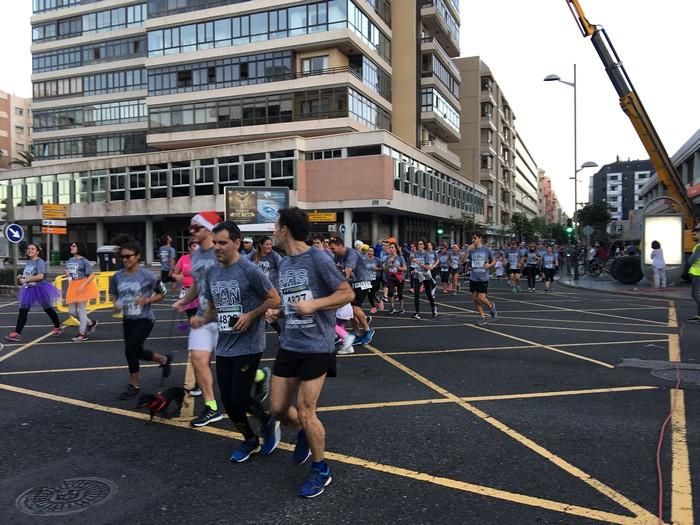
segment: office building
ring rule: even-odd
[[[0,169],[6,169],[11,167],[11,162],[21,159],[21,153],[30,151],[32,142],[32,132],[31,99],[20,97],[0,90]]]

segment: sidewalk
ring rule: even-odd
[[[562,285],[575,288],[616,293],[622,293],[631,295],[652,297],[658,299],[666,299],[679,300],[690,299],[691,288],[690,284],[682,281],[676,286],[665,288],[655,288],[645,279],[634,285],[626,285],[618,282],[607,274],[603,274],[597,278],[586,275],[580,276],[579,281],[574,281],[572,275],[563,275],[559,278],[558,282]]]

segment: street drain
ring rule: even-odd
[[[686,369],[680,368],[678,374],[675,368],[656,369],[652,371],[652,375],[658,378],[674,382],[678,381],[678,375],[680,378],[681,384],[686,383],[691,383],[700,385],[700,370],[694,369]]]
[[[15,503],[17,509],[26,514],[33,516],[58,516],[82,512],[94,506],[100,505],[111,499],[118,491],[117,485],[110,480],[99,478],[74,478],[64,480],[54,487],[40,487],[29,489],[19,496]]]

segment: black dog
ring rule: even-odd
[[[138,408],[147,408],[150,413],[150,417],[149,422],[152,422],[155,415],[166,418],[172,417],[180,411],[186,391],[183,387],[174,387],[151,394],[142,395],[139,399]]]

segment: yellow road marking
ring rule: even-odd
[[[682,525],[692,525],[694,521],[692,490],[686,424],[684,397],[684,390],[671,389],[671,397],[672,417],[671,421],[672,429],[672,472],[671,515],[672,523]]]
[[[656,523],[656,517],[639,505],[565,460],[481,410],[470,404],[406,366],[371,345],[366,345],[367,348],[418,381],[441,395],[450,399],[475,416],[494,427],[526,447],[559,467],[573,476],[579,479],[624,508],[635,514],[637,519],[642,519],[644,523]]]
[[[52,332],[47,332],[49,333],[43,335],[32,341],[27,343],[0,357],[0,362],[4,361],[17,354],[31,347],[45,339],[52,336]]]
[[[526,324],[513,324],[503,323],[499,321],[494,321],[495,325],[500,326],[540,329],[550,330],[571,331],[587,332],[610,333],[621,334],[644,335],[670,335],[663,332],[642,332],[634,331],[612,330],[608,330],[585,328],[562,327],[558,326],[541,326]]]
[[[521,338],[508,334],[485,328],[482,326],[470,325],[466,325],[482,331],[502,336],[521,342],[529,344],[574,358],[586,361],[608,368],[614,368],[614,366],[602,361],[559,349],[553,346],[538,343]]]
[[[678,328],[677,315],[676,307],[674,301],[669,301],[668,314],[668,326],[674,328]]]
[[[669,358],[670,362],[681,362],[681,354],[679,338],[679,334],[668,334]]]
[[[489,497],[501,500],[606,522],[627,525],[639,524],[639,519],[557,501],[534,497],[443,477],[374,462],[348,455],[327,451],[325,455],[327,459],[409,479],[430,483],[434,485]],[[0,383],[0,389],[88,409],[127,417],[144,421],[148,421],[149,415],[127,410],[104,406],[89,402],[26,389]],[[194,430],[186,421],[168,420],[156,418],[157,423],[192,431],[241,440],[242,436],[238,433],[214,427],[201,427]],[[288,451],[294,451],[294,444],[280,443],[279,448]]]

